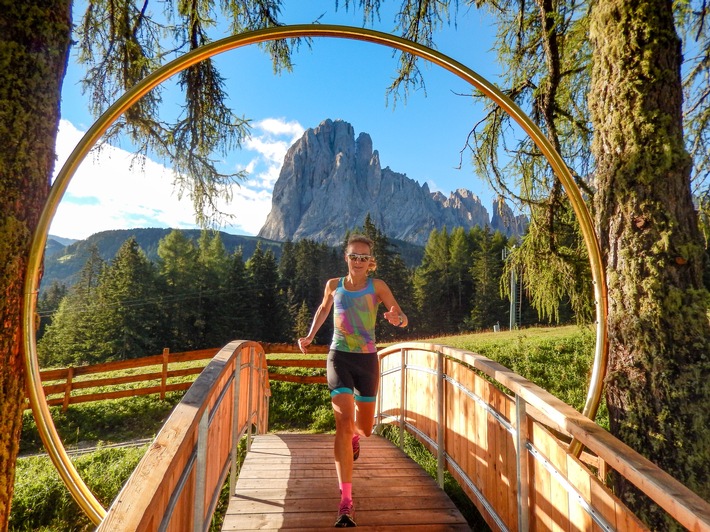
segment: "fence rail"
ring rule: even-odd
[[[211,359],[219,352],[221,348],[214,348],[184,352],[171,352],[166,347],[162,354],[125,360],[82,366],[42,370],[40,374],[48,406],[61,406],[64,411],[72,404],[107,400],[144,395],[159,394],[162,400],[168,392],[188,390],[195,378],[180,382],[170,382],[175,379],[199,375]],[[302,368],[326,368],[326,360],[310,359],[292,359],[290,360],[268,360],[269,367]],[[325,376],[315,375],[303,376],[273,372],[268,374],[271,380],[304,383],[326,383]],[[282,354],[301,353],[296,346],[288,344],[261,343],[266,354]],[[327,346],[312,346],[308,352],[315,354],[327,353]],[[174,368],[178,364],[201,361],[205,363],[197,366],[185,368]],[[136,371],[130,375],[114,376],[105,376],[115,371]],[[30,409],[29,402],[25,408]]]

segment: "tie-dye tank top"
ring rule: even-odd
[[[362,290],[356,291],[346,290],[343,284],[345,278],[340,278],[338,285],[334,293],[334,331],[331,349],[348,352],[361,353],[373,353],[377,351],[375,337],[375,325],[378,302],[374,287],[373,279],[369,278],[366,286]]]

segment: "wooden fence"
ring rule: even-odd
[[[43,370],[40,374],[48,405],[53,406],[61,405],[64,411],[72,404],[106,400],[143,395],[159,394],[163,400],[167,392],[187,390],[209,361],[219,352],[220,347],[201,350],[171,353],[168,349],[164,349],[162,354],[151,356],[92,365]],[[269,360],[268,365],[273,367],[326,368],[325,360],[313,359],[299,360]],[[273,380],[307,383],[326,383],[325,375],[295,375],[273,372],[268,375]],[[261,343],[266,354],[278,354],[300,353],[297,347],[291,344],[279,344]],[[327,353],[328,346],[311,346],[309,353],[318,354]],[[187,367],[175,367],[175,365],[201,361],[205,363]],[[113,376],[109,374],[120,371],[132,373],[119,376]]]

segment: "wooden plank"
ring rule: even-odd
[[[552,530],[570,532],[569,515],[569,494],[563,485],[555,479],[551,484],[551,496],[550,494],[552,509],[551,513],[552,523]],[[566,449],[562,448],[561,444],[551,433],[546,431],[549,443],[549,460],[552,465],[565,479],[568,478],[567,461],[567,456]]]
[[[567,473],[570,483],[585,501],[591,500],[590,484],[591,480],[588,471],[582,466],[581,462],[577,461],[573,456],[568,454],[566,458],[567,462]],[[591,530],[593,522],[591,517],[587,511],[581,506],[578,499],[574,494],[569,494],[569,518],[571,530],[578,531],[582,531]]]
[[[294,353],[298,354],[302,354],[297,344],[293,343],[289,344],[279,343],[270,343],[260,342],[266,354],[271,354],[275,353],[282,354]],[[319,345],[311,344],[308,348],[309,355],[314,354],[323,354],[328,353],[330,348],[329,344]],[[304,355],[305,358],[307,355]]]
[[[310,435],[278,434],[256,435],[238,478],[235,495],[231,499],[222,530],[315,530],[332,527],[336,517],[339,500],[337,477],[332,455],[334,436],[327,434]],[[393,525],[399,530],[469,530],[468,526],[452,502],[427,473],[389,441],[377,436],[361,439],[361,455],[354,468],[353,491],[355,506],[355,519],[361,529],[379,529]]]
[[[510,530],[517,530],[518,526],[518,505],[517,494],[518,490],[517,481],[518,474],[517,469],[516,433],[506,433],[506,448],[507,456],[505,466],[505,480],[507,492],[507,513],[499,516]],[[505,418],[514,426],[517,413],[515,402],[516,401],[504,394],[505,412]],[[528,456],[527,451],[524,451],[524,456]]]
[[[269,379],[275,381],[292,382],[304,384],[327,384],[327,379],[325,375],[317,376],[308,376],[285,374],[273,373],[269,373]]]
[[[530,486],[532,498],[531,515],[531,523],[535,523],[534,529],[539,530],[551,530],[552,526],[551,485],[551,475],[539,460],[534,460],[534,481]],[[533,423],[531,438],[533,444],[546,460],[549,455],[549,443],[544,436],[544,429],[537,423]]]
[[[287,367],[310,368],[326,368],[327,361],[323,359],[272,359],[267,361],[267,366],[280,367]]]
[[[71,397],[69,403],[74,404],[120,398],[152,394],[160,392],[160,386],[152,386],[144,388],[121,390],[110,392],[80,395]],[[167,391],[187,390],[194,384],[190,382],[170,384],[165,387]],[[61,405],[64,399],[52,399],[47,401],[48,405]]]
[[[515,482],[515,475],[511,478],[509,474],[510,457],[509,446],[514,446],[512,436],[505,427],[504,425],[496,420],[495,422],[496,432],[496,454],[495,471],[496,475],[495,482],[496,488],[495,507],[498,514],[506,523],[511,510],[508,504],[510,504],[511,482]],[[509,406],[510,400],[504,393],[495,388],[491,388],[491,398],[493,401],[493,405],[498,414],[510,422],[509,412],[510,410]],[[517,506],[515,510],[517,515]]]

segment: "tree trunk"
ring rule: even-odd
[[[593,152],[597,162],[595,209],[597,226],[604,255],[609,293],[609,368],[606,382],[611,432],[706,499],[710,499],[710,342],[706,291],[702,286],[703,245],[691,196],[690,185],[691,161],[684,147],[682,126],[681,55],[680,41],[675,31],[671,0],[598,0],[593,8],[590,34],[595,53],[590,106],[595,133]],[[652,529],[665,529],[663,513],[638,497],[634,489],[617,478],[616,487],[620,496],[638,513],[648,519]]]
[[[14,0],[0,0],[0,147],[0,274],[0,423],[0,530],[7,530],[18,453],[25,393],[21,318],[24,282],[31,238],[48,193],[50,178],[55,162],[54,147],[58,128],[61,86],[66,67],[71,33],[71,0],[18,1]]]

